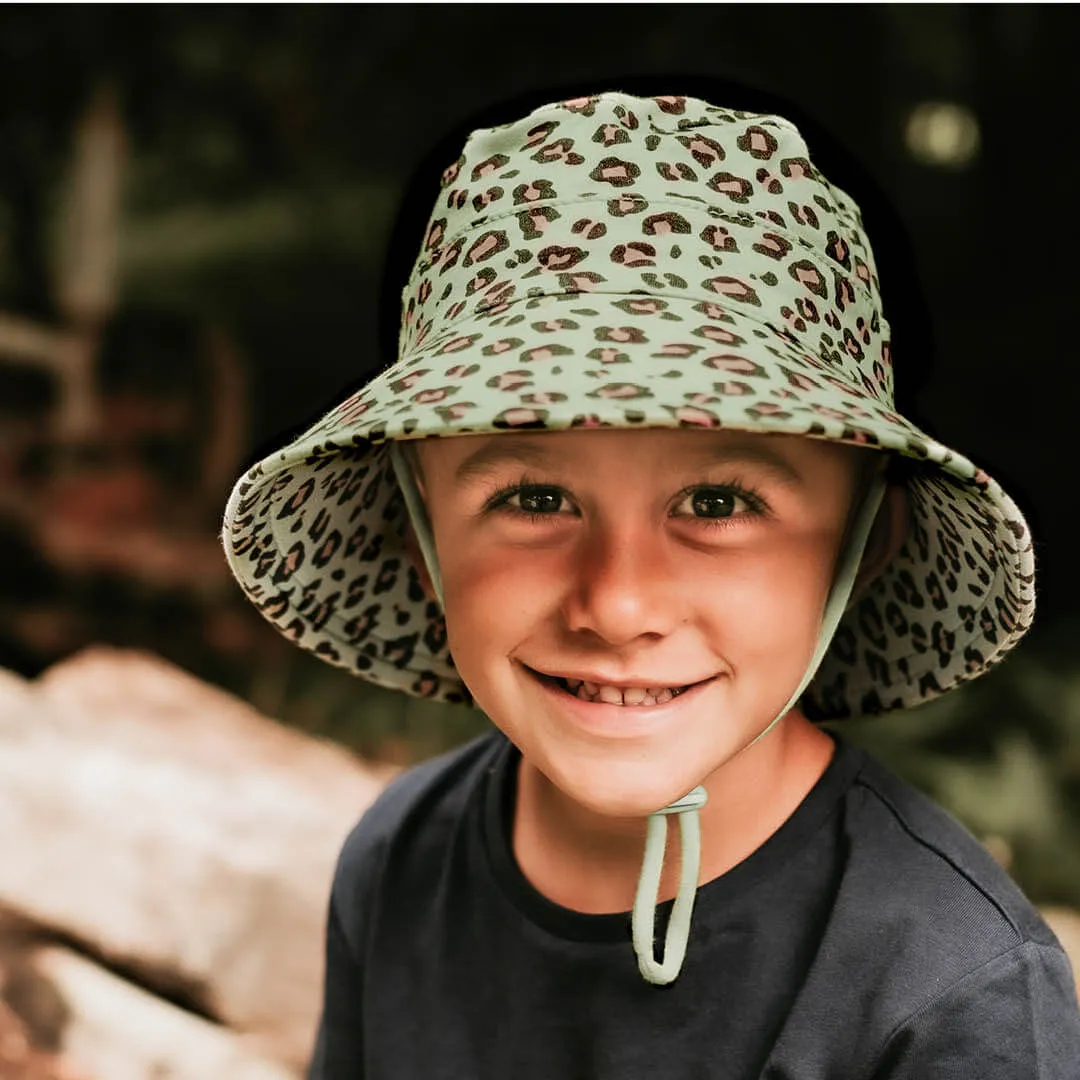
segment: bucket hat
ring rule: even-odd
[[[1028,527],[1014,502],[987,473],[895,411],[889,325],[883,314],[876,263],[855,201],[818,171],[799,129],[782,116],[725,109],[691,97],[639,97],[613,92],[549,104],[512,123],[476,131],[443,175],[441,191],[403,296],[398,360],[287,446],[253,466],[236,485],[226,509],[223,538],[229,564],[246,594],[268,620],[306,649],[379,685],[452,703],[472,700],[452,665],[440,604],[426,595],[404,545],[411,485],[394,446],[402,440],[496,432],[640,427],[744,430],[833,440],[904,459],[911,531],[895,558],[852,602],[832,603],[815,662],[798,694],[814,719],[842,719],[915,706],[987,671],[1006,655],[1032,623],[1035,561]],[[880,495],[880,485],[855,533],[847,590]],[[688,820],[687,804],[665,809]],[[412,491],[414,522],[423,519]]]
[[[988,474],[893,411],[890,343],[873,256],[855,202],[816,171],[798,129],[780,116],[743,113],[680,97],[645,99],[612,93],[544,106],[516,123],[476,132],[443,176],[443,190],[404,296],[399,360],[285,448],[255,465],[236,484],[226,510],[223,537],[229,566],[260,612],[300,646],[379,685],[445,701],[470,701],[449,657],[440,607],[425,596],[403,545],[406,511],[386,449],[391,440],[516,430],[620,427],[723,428],[805,435],[892,451],[917,463],[907,474],[912,530],[899,554],[844,617],[804,698],[820,720],[853,717],[918,705],[998,663],[1030,626],[1034,605],[1034,558],[1029,530],[1015,503]]]

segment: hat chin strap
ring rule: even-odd
[[[632,939],[640,973],[646,981],[658,986],[672,983],[680,972],[685,958],[700,869],[700,810],[708,800],[705,788],[699,785],[681,798],[648,815],[645,848],[632,914]],[[777,716],[744,749],[765,737],[796,704],[815,675],[847,607],[870,532],[887,486],[881,470],[886,455],[882,455],[882,462],[873,473],[864,496],[852,520],[829,597],[826,602],[815,650],[801,681]],[[389,444],[389,455],[411,519],[438,601],[443,604],[441,578],[428,516],[412,470],[394,441]],[[679,817],[681,848],[679,885],[665,935],[662,962],[654,954],[655,917],[667,838],[667,817],[674,814]]]
[[[396,441],[391,441],[388,448],[390,461],[405,502],[409,515],[431,582],[432,588],[441,607],[445,610],[441,573],[435,550],[433,534],[425,505],[412,468],[402,453]]]

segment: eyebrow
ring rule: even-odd
[[[802,473],[782,454],[758,436],[751,435],[734,440],[729,446],[723,447],[712,444],[699,453],[690,455],[707,465],[718,464],[753,464],[782,484],[796,488],[805,486],[806,481]]]
[[[728,446],[720,446],[711,440],[705,440],[700,450],[693,450],[686,454],[689,463],[705,466],[751,464],[760,468],[784,485],[798,488],[805,486],[806,479],[785,456],[766,443],[758,436],[751,435],[733,440]],[[455,471],[455,480],[461,484],[484,474],[501,464],[516,464],[537,467],[558,465],[558,455],[552,453],[538,440],[527,441],[507,436],[496,436],[461,462]]]
[[[507,463],[536,466],[551,465],[553,460],[553,455],[537,442],[520,440],[509,436],[496,436],[472,453],[460,463],[455,471],[455,481],[466,482],[489,471],[498,465]]]

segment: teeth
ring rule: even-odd
[[[610,685],[602,685],[574,679],[562,680],[567,691],[580,699],[586,701],[628,706],[650,706],[664,704],[683,692],[683,688],[657,687],[632,687],[622,688]]]

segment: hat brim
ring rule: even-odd
[[[808,436],[897,453],[920,463],[907,477],[912,531],[898,554],[845,615],[803,703],[817,720],[865,715],[916,705],[993,667],[1030,626],[1034,608],[1034,555],[1028,528],[1016,505],[986,473],[891,410],[885,378],[853,383],[837,360],[804,352],[793,332],[758,320],[743,304],[705,302],[679,297],[580,293],[539,296],[496,307],[454,325],[377,378],[280,452],[259,463],[237,484],[226,511],[224,539],[229,564],[246,593],[267,618],[304,648],[377,684],[446,701],[470,700],[448,653],[441,611],[424,593],[403,544],[406,513],[384,446],[388,440],[510,431],[626,427],[723,429]]]

